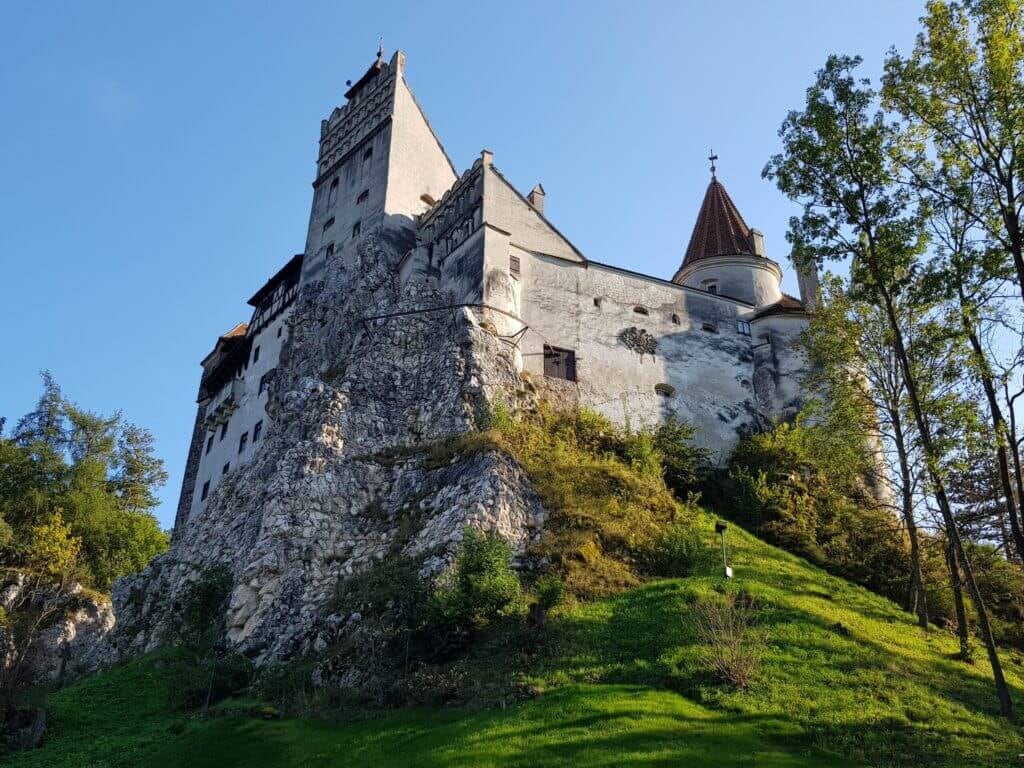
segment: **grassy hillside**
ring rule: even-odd
[[[971,668],[953,660],[956,639],[939,629],[924,634],[890,602],[833,577],[733,527],[730,534],[737,587],[747,589],[758,602],[769,641],[761,680],[745,693],[725,688],[708,676],[690,610],[693,601],[722,581],[713,570],[691,578],[651,582],[606,599],[563,609],[553,622],[552,639],[527,678],[541,695],[500,710],[403,710],[349,724],[299,719],[263,720],[235,712],[252,711],[236,702],[206,720],[168,711],[165,703],[172,680],[156,655],[75,685],[51,697],[51,738],[45,748],[8,761],[11,766],[322,766],[346,764],[368,766],[680,766],[771,766],[856,765],[1003,766],[1017,763],[1024,748],[1023,731],[998,717],[986,666],[979,661]],[[1006,656],[1007,673],[1019,707],[1024,705],[1024,673],[1019,656]]]

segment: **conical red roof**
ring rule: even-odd
[[[751,231],[721,183],[714,176],[707,189],[682,265],[684,267],[697,260],[714,256],[743,254],[755,255],[753,240]]]

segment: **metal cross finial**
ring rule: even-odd
[[[713,179],[716,178],[716,168],[715,161],[720,158],[714,152],[712,148],[711,153],[707,159],[711,162],[710,168],[712,175]]]
[[[382,35],[379,39],[379,43],[377,53],[377,59],[382,61],[383,57],[383,39]]]

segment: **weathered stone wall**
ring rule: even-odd
[[[174,632],[179,598],[205,565],[225,564],[235,577],[226,623],[228,640],[260,662],[319,648],[339,626],[338,618],[325,616],[325,607],[340,577],[357,572],[392,551],[429,555],[427,569],[438,569],[448,562],[467,524],[497,531],[519,547],[538,535],[544,512],[519,468],[506,457],[492,452],[456,457],[445,467],[428,467],[413,449],[456,438],[476,426],[495,403],[521,387],[509,346],[480,325],[473,311],[451,308],[453,297],[427,278],[400,286],[397,255],[381,236],[364,238],[354,264],[339,258],[327,263],[323,280],[307,283],[297,304],[267,406],[273,425],[249,463],[229,473],[175,539],[171,549],[141,573],[116,582],[113,599],[118,623],[114,641],[122,654],[153,648]]]

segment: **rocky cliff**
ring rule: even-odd
[[[355,264],[329,263],[322,279],[305,286],[292,317],[290,334],[271,388],[268,411],[273,423],[254,458],[225,477],[202,509],[175,532],[172,546],[143,572],[117,581],[112,595],[117,624],[112,640],[121,655],[151,649],[174,634],[183,590],[208,566],[222,564],[233,574],[234,584],[226,619],[228,641],[260,663],[304,653],[333,641],[347,618],[328,615],[325,607],[339,580],[394,552],[427,555],[425,570],[439,570],[450,560],[467,524],[498,532],[520,549],[539,534],[544,512],[521,469],[507,457],[490,451],[431,463],[419,449],[443,443],[482,425],[495,404],[524,394],[509,347],[473,309],[454,306],[455,300],[428,278],[402,285],[397,277],[398,253],[379,235],[364,238]]]

